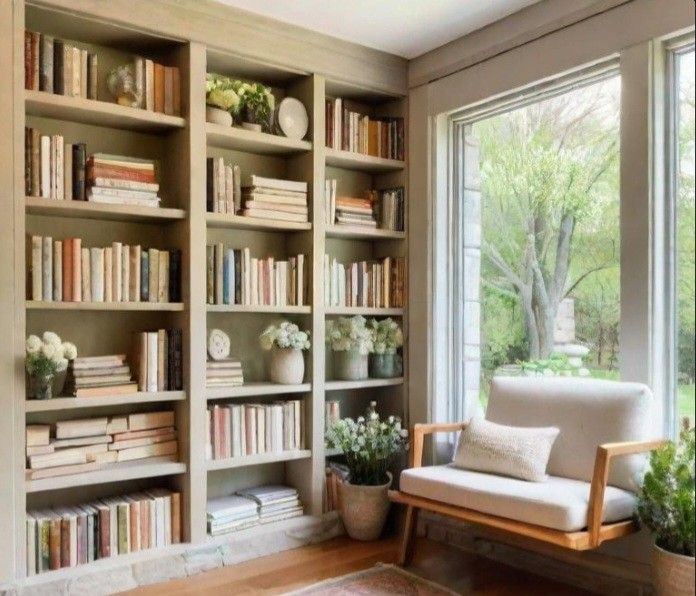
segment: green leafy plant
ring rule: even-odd
[[[660,448],[653,451],[650,456],[650,467],[644,478],[638,501],[636,513],[640,522],[654,533],[657,546],[671,553],[693,557],[695,553],[695,530],[696,526],[695,505],[695,457],[694,428],[688,428],[687,420],[678,442],[670,442]]]
[[[358,315],[348,318],[341,317],[334,321],[328,321],[326,325],[326,341],[330,344],[331,348],[334,352],[347,351],[358,351],[361,355],[366,355],[374,351],[374,335],[373,330],[367,327],[366,319],[360,315]]]
[[[554,353],[549,358],[518,362],[523,373],[528,376],[586,376],[590,373],[584,368],[577,369],[571,365],[567,356],[563,354]]]
[[[206,104],[213,107],[216,107],[229,112],[234,116],[239,113],[240,105],[240,99],[237,91],[238,83],[228,77],[211,73],[208,73],[206,77]]]
[[[268,87],[260,83],[250,83],[239,81],[232,81],[240,101],[240,110],[243,116],[250,122],[260,124],[267,129],[270,125],[271,117],[275,108],[275,98],[270,87]]]
[[[396,454],[406,451],[408,444],[408,431],[401,426],[401,419],[390,415],[384,422],[376,411],[376,402],[371,402],[364,416],[359,417],[355,420],[348,418],[338,420],[327,430],[326,443],[329,448],[341,448],[350,472],[350,482],[355,485],[372,486],[379,486],[388,482],[387,470],[392,459]]]
[[[403,334],[401,329],[397,323],[390,318],[379,321],[373,318],[370,322],[370,326],[373,332],[373,351],[377,354],[395,354],[398,348],[403,347]]]

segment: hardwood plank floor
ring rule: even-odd
[[[258,594],[266,596],[284,593],[328,579],[371,567],[380,562],[391,563],[395,561],[399,542],[396,537],[370,543],[359,543],[344,536],[330,541],[289,551],[218,569],[192,577],[137,589],[125,594],[133,596],[176,596],[213,595],[217,596]],[[481,596],[512,596],[530,594],[537,596],[587,596],[589,592],[567,586],[502,565],[423,538],[418,540],[413,564],[409,570],[423,577],[434,581],[459,593]]]

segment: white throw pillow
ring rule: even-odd
[[[516,427],[500,425],[481,418],[474,418],[460,434],[457,450],[452,463],[457,467],[477,471],[508,476],[530,481],[540,482],[546,480],[546,470],[552,447],[559,433],[559,429],[554,427],[535,428],[531,427]]]

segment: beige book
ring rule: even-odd
[[[154,412],[131,414],[128,417],[128,427],[129,431],[133,431],[153,429],[165,427],[171,427],[175,426],[174,411],[160,411]]]
[[[82,247],[80,238],[74,238],[72,243],[73,251],[72,257],[73,265],[72,287],[73,289],[73,302],[82,302],[82,269],[81,265],[82,259]]]
[[[64,137],[60,135],[54,135],[55,151],[55,198],[62,201],[65,197],[64,190],[66,173],[64,170],[64,152],[65,148]]]
[[[43,290],[42,286],[43,278],[42,270],[43,262],[42,256],[43,246],[43,241],[41,236],[31,236],[31,253],[32,295],[32,299],[36,301],[41,301],[43,298]]]
[[[81,287],[82,301],[87,302],[92,302],[91,287],[91,275],[90,252],[90,248],[81,248]]]
[[[159,250],[150,248],[149,253],[149,302],[158,302],[159,275]]]
[[[62,259],[63,245],[62,241],[55,241],[53,244],[53,297],[55,301],[62,301],[63,298],[62,293],[63,288],[62,273],[63,268]]]
[[[122,291],[122,287],[121,274],[122,270],[121,266],[122,256],[122,243],[118,242],[112,242],[112,298],[113,302],[123,302]]]
[[[26,448],[26,453],[27,457],[34,455],[43,455],[55,452],[54,451],[54,446],[50,444],[48,445],[43,445],[31,446]]]
[[[163,250],[159,252],[158,280],[157,291],[157,302],[164,303],[168,302],[169,274],[169,252]]]
[[[130,272],[129,293],[131,302],[140,302],[140,279],[141,257],[141,248],[140,244],[135,246],[131,246],[129,251],[130,259]]]
[[[167,358],[168,352],[167,335],[165,330],[158,330],[157,335],[157,391],[165,391],[167,387],[167,377],[168,365]]]
[[[105,302],[113,302],[113,247],[108,247],[104,249],[104,272],[103,276],[104,294],[104,298]]]
[[[83,463],[87,463],[86,455],[82,451],[70,449],[59,451],[50,454],[30,456],[29,461],[29,465],[31,469],[40,469],[65,465],[70,465]]]
[[[117,452],[113,451],[107,451],[99,453],[95,453],[89,456],[88,457],[88,461],[96,463],[102,465],[104,464],[115,463],[117,462]]]
[[[62,476],[74,474],[80,474],[95,471],[100,468],[100,464],[93,462],[86,463],[61,466],[36,470],[26,470],[26,480],[37,480],[46,478]]]
[[[108,419],[104,417],[63,421],[59,421],[55,423],[55,433],[56,439],[64,439],[102,436],[107,434],[107,425]]]
[[[81,50],[76,47],[72,47],[72,78],[71,95],[74,97],[81,97],[81,80],[82,76],[81,65]]]
[[[112,436],[108,434],[99,435],[60,439],[53,439],[51,442],[55,449],[101,444],[107,444],[113,441]]]
[[[135,356],[134,360],[135,364],[135,370],[138,386],[138,391],[143,392],[148,391],[148,381],[147,377],[148,373],[148,358],[147,333],[141,332],[136,335],[135,346],[134,348]]]
[[[45,446],[50,444],[50,425],[40,424],[26,425],[26,447]]]
[[[145,110],[154,111],[154,99],[155,95],[154,80],[154,62],[149,59],[145,59]]]
[[[176,455],[178,450],[178,441],[168,441],[170,442],[159,443],[151,445],[118,451],[117,461],[121,462],[160,456]]]
[[[73,145],[69,143],[64,143],[63,177],[64,179],[63,196],[64,200],[72,200],[74,195],[73,190]]]
[[[127,244],[122,246],[121,261],[121,293],[123,302],[130,302],[130,248]]]
[[[137,431],[131,431],[114,434],[114,441],[121,441],[154,437],[171,434],[175,431],[175,427],[163,427],[159,428]]]
[[[139,447],[165,442],[171,441],[176,439],[176,432],[172,432],[162,435],[128,440],[116,441],[108,445],[108,449],[114,451]]]
[[[53,240],[51,236],[45,236],[42,241],[42,265],[41,269],[42,277],[42,299],[45,301],[53,301],[53,246],[52,248]]]
[[[138,390],[136,382],[123,384],[106,386],[80,388],[76,389],[75,396],[78,397],[96,397],[127,394],[136,393]]]
[[[104,248],[90,248],[91,286],[91,298],[93,302],[104,302],[104,280],[103,276],[104,272]]]
[[[107,427],[107,434],[123,433],[129,430],[128,420],[128,416],[115,416],[110,418]]]
[[[83,98],[87,98],[88,84],[88,54],[87,50],[80,50],[80,96]]]

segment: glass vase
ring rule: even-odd
[[[402,376],[403,372],[403,366],[402,357],[398,354],[382,354],[372,353],[370,357],[369,373],[371,378],[384,379],[396,378]]]
[[[53,387],[54,375],[46,375],[44,376],[34,376],[30,377],[30,398],[40,400],[52,399],[53,395]]]

